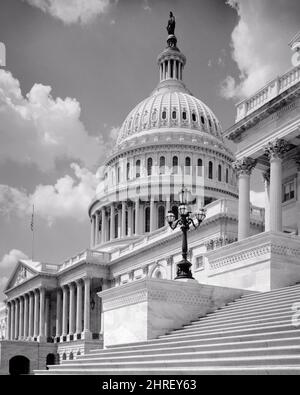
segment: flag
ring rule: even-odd
[[[31,230],[33,233],[34,229],[34,206],[33,204],[33,208],[31,220]]]

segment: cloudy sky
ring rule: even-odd
[[[87,247],[89,242],[89,223],[87,215],[87,206],[94,193],[97,182],[96,173],[113,143],[119,127],[130,110],[153,90],[158,81],[157,56],[165,46],[166,34],[165,28],[170,10],[176,14],[179,46],[188,59],[184,77],[187,86],[214,110],[225,129],[234,122],[234,104],[291,67],[291,55],[287,43],[300,29],[299,19],[300,5],[298,0],[58,0],[0,0],[0,41],[6,45],[6,67],[0,67],[0,293],[18,257],[31,256],[31,235],[30,227],[32,204],[35,203],[36,259],[57,263]],[[253,202],[261,203],[259,176],[253,186]]]

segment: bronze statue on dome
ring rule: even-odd
[[[175,31],[176,23],[175,17],[171,11],[170,13],[170,18],[168,22],[167,30],[169,35],[175,35]]]

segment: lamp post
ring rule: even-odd
[[[179,215],[179,219],[176,220],[174,213],[171,211],[169,211],[167,217],[167,221],[171,229],[174,230],[180,225],[183,235],[182,244],[182,260],[177,265],[177,276],[174,280],[183,279],[193,279],[191,268],[192,264],[187,260],[188,250],[187,233],[192,225],[196,230],[206,218],[206,213],[205,209],[201,209],[197,212],[193,214],[189,210],[188,205],[191,201],[191,193],[187,189],[183,189],[179,194],[179,198],[180,204],[178,211]]]

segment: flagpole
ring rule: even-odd
[[[34,206],[33,204],[32,215],[31,223],[32,239],[32,261],[34,261],[34,240],[35,242],[34,237]]]

